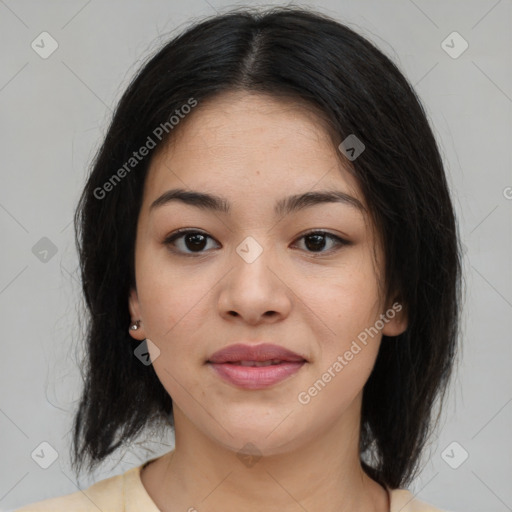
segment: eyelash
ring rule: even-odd
[[[323,255],[332,253],[334,251],[351,244],[351,242],[329,232],[322,230],[312,230],[301,235],[297,240],[300,240],[313,235],[321,235],[334,241],[337,246],[325,251],[305,251],[314,257],[318,257]],[[212,240],[215,240],[213,238],[202,231],[195,229],[180,229],[170,234],[164,241],[163,244],[167,246],[173,246],[175,241],[182,238],[188,234],[201,234]],[[205,254],[208,251],[183,252],[170,247],[171,251],[179,255],[189,257],[199,257]]]

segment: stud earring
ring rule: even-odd
[[[130,326],[130,330],[132,330],[134,331],[139,329],[140,325],[140,320],[138,320]]]

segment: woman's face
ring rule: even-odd
[[[198,433],[227,448],[238,451],[249,442],[266,456],[297,448],[329,431],[358,426],[362,389],[373,368],[383,333],[394,337],[407,327],[397,308],[383,302],[378,289],[383,265],[381,249],[374,238],[362,195],[353,177],[342,167],[334,146],[318,120],[297,106],[261,95],[229,93],[196,107],[182,122],[171,144],[155,156],[148,172],[138,224],[135,253],[137,290],[132,290],[129,303],[132,320],[141,319],[141,329],[130,333],[136,339],[148,338],[154,369],[173,401],[177,433],[184,422]],[[209,361],[217,351],[233,344],[255,345],[274,344],[300,355],[302,362],[283,362],[272,368],[249,368],[230,362],[218,366]],[[210,201],[172,199],[151,205],[166,192],[177,189],[222,197],[224,209]],[[313,194],[333,192],[350,199],[322,200]],[[178,229],[191,231],[171,240]],[[311,194],[302,200],[289,200],[304,194]],[[236,373],[234,381],[222,376]],[[282,370],[280,381],[271,379]]]

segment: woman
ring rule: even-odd
[[[92,469],[120,446],[127,444],[147,426],[174,427],[175,450],[81,491],[30,505],[20,510],[188,511],[275,510],[395,512],[439,510],[418,500],[405,488],[418,471],[421,454],[434,424],[433,404],[444,396],[453,365],[458,335],[460,260],[456,222],[439,151],[419,99],[397,67],[373,45],[347,27],[320,14],[294,7],[264,11],[236,11],[201,21],[170,42],[145,64],[121,99],[78,206],[75,219],[84,293],[89,313],[86,379],[74,426],[74,470]]]

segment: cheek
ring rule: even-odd
[[[321,293],[313,293],[310,287],[303,290],[314,311],[319,313],[324,324],[329,327],[327,334],[321,335],[317,338],[317,349],[314,375],[302,390],[304,399],[298,401],[306,407],[305,401],[309,404],[305,412],[313,417],[317,414],[330,415],[333,421],[354,399],[362,390],[371,373],[380,347],[381,332],[374,329],[375,322],[379,315],[378,284],[372,265],[357,263],[338,272],[320,286]]]
[[[327,414],[333,422],[344,411],[362,391],[373,369],[379,350],[382,336],[380,331],[375,329],[375,323],[379,316],[378,284],[372,273],[365,270],[360,273],[356,272],[339,277],[336,281],[322,287],[322,293],[317,295],[317,301],[312,309],[321,312],[322,319],[329,327],[329,335],[317,337],[318,350],[312,377],[301,390],[302,394],[298,398],[299,403],[306,408],[304,412],[310,417]]]
[[[321,320],[324,327],[322,347],[323,351],[332,355],[350,346],[351,341],[368,328],[374,324],[380,313],[380,307],[378,283],[372,267],[362,259],[358,262],[334,269],[320,279],[311,280],[304,282],[298,295],[302,298],[303,303]],[[301,283],[298,278],[295,283]]]
[[[146,335],[157,348],[155,357],[151,356],[153,367],[161,383],[172,398],[177,401],[186,400],[189,392],[198,397],[203,393],[197,381],[197,366],[204,362],[202,348],[196,343],[198,330],[205,320],[205,304],[208,298],[207,283],[184,277],[176,274],[149,271],[140,272],[140,279],[137,283],[141,312],[145,322]]]
[[[142,315],[145,321],[146,336],[158,347],[158,356],[151,358],[154,369],[161,383],[169,394],[177,403],[190,398],[190,393],[199,398],[203,393],[196,377],[198,365],[202,364],[203,348],[197,344],[197,333],[205,319],[206,304],[209,297],[208,290],[212,288],[207,281],[194,279],[175,272],[152,272],[156,265],[140,273],[140,284],[138,283],[138,293]]]
[[[311,419],[322,418],[324,427],[337,421],[352,408],[360,406],[356,398],[360,396],[373,368],[378,349],[378,342],[372,348],[364,347],[348,361],[343,354],[338,354],[343,357],[340,361],[337,357],[329,360],[323,369],[309,385],[300,391],[297,397],[297,401],[302,409],[302,414]],[[358,412],[354,411],[357,417]]]
[[[164,251],[160,254],[152,254],[148,254],[140,258],[140,265],[137,269],[137,289],[142,315],[144,319],[148,337],[167,349],[168,340],[173,340],[174,345],[181,337],[186,336],[195,330],[204,320],[204,312],[207,308],[206,304],[211,298],[210,292],[214,289],[215,283],[214,276],[203,273],[199,276],[192,266],[173,266],[165,256]]]

